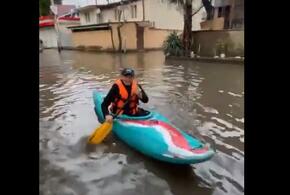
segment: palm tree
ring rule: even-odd
[[[207,19],[211,19],[212,15],[212,12],[213,8],[211,4],[211,0],[201,0],[202,2],[202,6],[193,13],[192,6],[193,2],[201,1],[199,0],[167,0],[170,2],[168,3],[173,3],[178,4],[179,7],[181,7],[184,15],[184,24],[182,38],[182,44],[184,48],[184,55],[186,56],[190,56],[192,41],[192,17],[199,11],[204,7],[207,13]]]

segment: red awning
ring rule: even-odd
[[[69,21],[78,21],[81,19],[78,17],[68,16],[65,16],[58,18],[58,20]]]
[[[54,16],[43,16],[39,17],[39,27],[49,27],[54,26]],[[70,21],[79,21],[80,19],[79,17],[71,16],[65,16],[58,18],[58,21],[63,21],[61,22]]]

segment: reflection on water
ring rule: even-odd
[[[238,65],[195,63],[172,61],[165,61],[163,53],[158,51],[143,53],[114,54],[104,53],[98,54],[91,52],[65,51],[59,55],[56,50],[45,50],[40,56],[40,136],[39,140],[40,154],[40,194],[46,195],[51,194],[113,195],[117,194],[132,195],[138,194],[155,195],[168,194],[181,195],[232,194],[243,194],[244,190],[244,103],[243,66]],[[120,69],[129,66],[135,68],[139,81],[150,97],[150,103],[141,106],[149,109],[158,111],[167,117],[177,126],[194,135],[200,133],[206,141],[214,140],[217,148],[217,154],[209,162],[188,166],[177,166],[153,160],[131,149],[111,134],[105,142],[97,146],[86,145],[87,138],[94,129],[99,125],[93,109],[92,90],[96,89],[100,91],[107,92],[119,73]]]

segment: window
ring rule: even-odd
[[[90,13],[85,13],[85,15],[86,23],[90,23]]]
[[[219,7],[218,10],[218,17],[222,17],[223,13],[222,15],[223,9],[223,7]]]
[[[96,19],[97,21],[95,22],[99,23],[102,23],[102,17],[101,13],[99,13],[96,15]]]
[[[223,7],[218,7],[218,17],[225,17],[227,11],[228,13],[230,10],[229,11],[230,7],[231,6],[225,6]]]
[[[131,17],[133,18],[137,18],[137,5],[132,5],[131,8]]]

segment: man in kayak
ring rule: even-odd
[[[149,112],[141,108],[138,108],[139,100],[140,100],[144,103],[148,103],[149,99],[145,92],[142,88],[137,82],[135,78],[135,74],[133,69],[129,68],[126,68],[121,71],[121,75],[120,79],[116,80],[112,87],[105,98],[102,104],[102,111],[107,122],[112,122],[114,117],[110,114],[109,109],[113,113],[118,115],[125,114],[131,116],[146,116]]]

